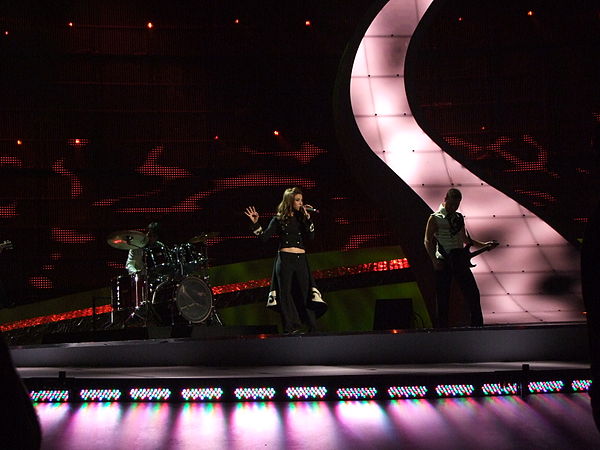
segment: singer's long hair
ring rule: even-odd
[[[295,195],[299,194],[303,195],[302,191],[297,187],[287,188],[284,192],[282,200],[277,208],[277,218],[281,221],[287,222],[291,216],[293,216],[296,212],[293,206]]]

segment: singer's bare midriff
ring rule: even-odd
[[[294,247],[284,247],[286,248],[282,248],[278,251],[282,252],[298,254],[302,254],[305,253],[305,250],[300,248]]]

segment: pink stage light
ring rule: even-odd
[[[171,395],[171,390],[167,388],[134,388],[130,390],[129,395],[130,399],[134,401],[168,401]]]
[[[571,384],[571,389],[572,387],[573,392],[588,392],[591,385],[592,381],[591,379],[586,379],[582,380],[573,380]]]
[[[181,397],[186,401],[209,401],[220,400],[223,394],[223,389],[219,387],[215,388],[185,388],[181,390]]]
[[[371,399],[375,398],[378,392],[375,387],[349,387],[345,388],[340,388],[336,390],[337,395],[340,400],[360,400]]]
[[[439,397],[456,397],[471,396],[475,389],[473,385],[469,384],[459,384],[455,385],[440,385],[436,386],[435,391]]]
[[[519,392],[519,383],[486,383],[481,387],[483,394],[487,396],[496,395],[517,395]]]
[[[101,402],[114,401],[118,401],[122,394],[121,390],[117,389],[83,389],[79,392],[81,400],[86,401],[96,401]]]
[[[288,387],[285,392],[288,399],[295,400],[307,400],[316,399],[320,400],[324,399],[327,393],[327,388],[323,386],[303,386],[299,387]]]
[[[528,385],[528,389],[530,393],[554,393],[562,391],[564,386],[564,382],[560,380],[554,381],[544,381],[530,382]]]
[[[580,286],[576,282],[565,293],[545,294],[540,289],[546,279],[558,276],[575,280],[579,279],[579,253],[553,229],[530,211],[506,195],[484,182],[443,151],[417,124],[408,103],[404,75],[405,57],[414,31],[433,0],[390,0],[377,15],[367,30],[359,46],[354,60],[349,93],[355,120],[362,136],[373,152],[421,197],[433,210],[437,209],[448,187],[457,186],[462,190],[464,199],[461,209],[466,218],[467,226],[474,238],[482,241],[497,239],[503,246],[477,257],[474,273],[481,291],[481,301],[485,323],[525,323],[585,321]],[[478,153],[492,151],[500,155],[517,171],[533,171],[546,170],[547,151],[530,136],[524,134],[520,139],[539,154],[535,162],[524,161],[504,150],[508,138],[500,138],[485,148],[466,142],[453,142],[462,145],[474,156]]]
[[[390,398],[397,399],[407,399],[424,398],[427,394],[428,391],[427,386],[392,386],[388,388],[388,394]]]
[[[67,402],[69,399],[69,390],[40,390],[38,391],[30,391],[30,397],[33,402]]]
[[[240,387],[242,388],[236,388],[234,392],[234,396],[239,400],[269,400],[273,399],[276,394],[276,390],[271,387],[247,388]]]

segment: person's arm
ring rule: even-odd
[[[252,221],[251,228],[252,233],[256,235],[263,243],[267,241],[277,229],[278,225],[278,221],[276,216],[272,218],[266,230],[264,230],[258,221],[259,219],[259,214],[255,207],[251,206],[245,209],[245,215]]]
[[[134,250],[129,250],[126,265],[125,267],[129,274],[134,274],[143,270],[143,251],[140,249],[136,249]]]
[[[306,206],[311,208],[313,207],[309,205],[305,205],[302,209],[302,218],[301,222],[304,228],[304,232],[305,236],[308,240],[314,240],[315,232],[315,228],[310,215],[306,210]]]
[[[475,246],[476,248],[480,248],[486,246],[496,246],[499,244],[495,241],[489,241],[485,242],[474,239],[471,235],[467,233],[466,228],[467,227],[463,227],[460,232],[462,241],[464,244]]]
[[[271,220],[269,224],[266,229],[263,229],[258,222],[251,224],[252,231],[260,240],[260,241],[264,243],[268,241],[273,234],[278,230],[279,221],[275,215]]]
[[[427,223],[425,232],[424,241],[424,245],[429,256],[433,264],[434,269],[438,270],[443,267],[443,263],[436,256],[436,242],[435,234],[438,230],[438,226],[436,221],[434,217],[430,216]]]

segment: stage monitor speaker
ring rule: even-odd
[[[411,321],[413,314],[412,303],[412,299],[408,298],[396,298],[392,299],[376,299],[373,324],[373,330],[407,329],[411,327]]]

